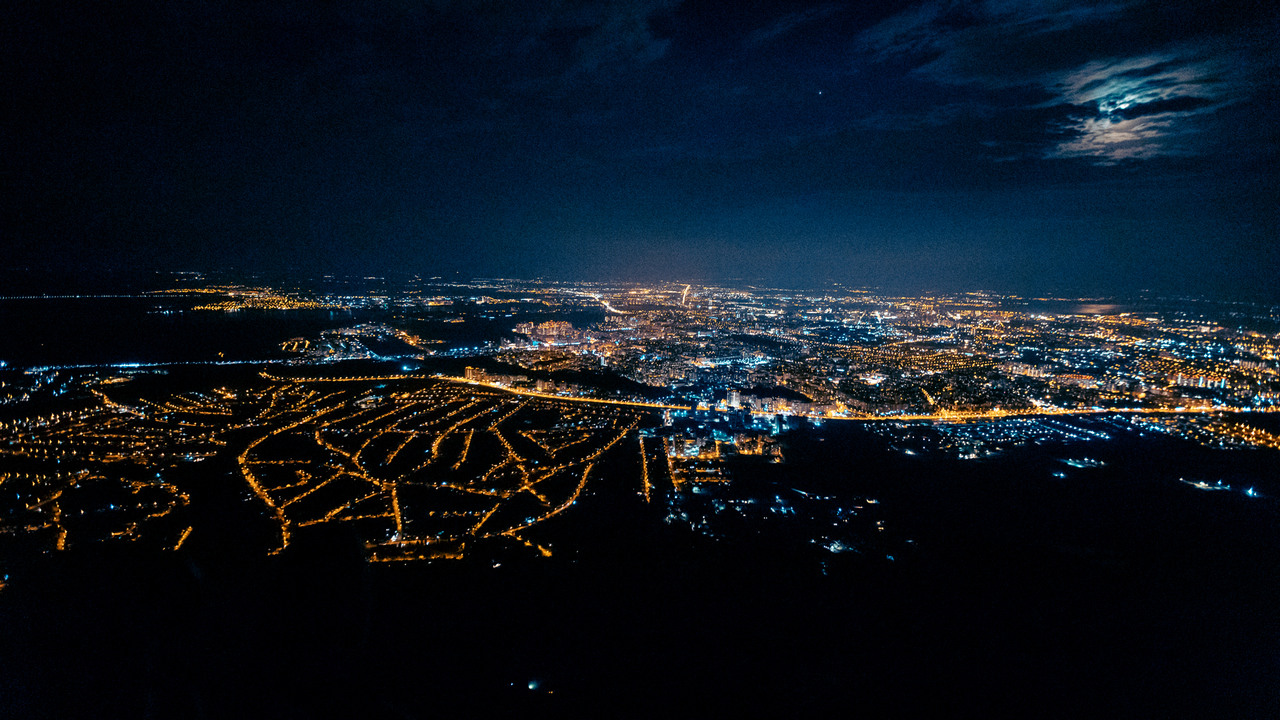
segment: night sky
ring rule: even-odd
[[[1279,294],[1277,131],[1280,126],[1280,16],[1273,2],[937,2],[815,3],[646,0],[521,2],[373,0],[361,3],[209,2],[105,3],[95,11],[70,3],[16,2],[3,11],[5,258],[3,264],[94,273],[107,268],[182,270],[235,269],[618,280],[746,281],[799,287],[835,281],[903,290],[986,290],[1025,293],[1126,293],[1141,290],[1247,296]]]

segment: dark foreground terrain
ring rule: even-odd
[[[355,537],[336,531],[312,534],[279,557],[239,556],[195,538],[178,553],[131,555],[115,546],[58,554],[27,566],[0,596],[0,710],[7,717],[446,717],[565,707],[603,716],[744,710],[774,714],[834,707],[845,716],[1275,717],[1280,629],[1276,614],[1277,560],[1274,525],[1241,521],[1230,512],[1136,514],[1132,527],[1094,548],[1053,542],[1061,530],[1025,531],[1025,542],[1011,542],[1008,532],[985,529],[981,519],[943,521],[942,508],[975,510],[997,490],[954,477],[952,489],[937,488],[920,518],[935,525],[914,556],[887,563],[852,553],[810,555],[764,539],[728,543],[621,513],[565,530],[593,538],[579,550],[532,562],[522,556],[411,564],[365,564]],[[601,494],[593,501],[602,513],[625,499]]]

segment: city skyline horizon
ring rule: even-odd
[[[1280,303],[1280,286],[1207,288],[1190,285],[1135,287],[1056,283],[999,285],[991,282],[918,283],[845,280],[828,277],[806,280],[789,280],[767,276],[634,276],[611,274],[588,276],[578,273],[486,274],[382,267],[340,272],[335,268],[271,267],[225,265],[196,268],[188,264],[165,268],[135,264],[88,268],[28,264],[24,266],[0,266],[0,281],[23,283],[31,291],[50,281],[56,289],[101,284],[139,282],[148,277],[217,276],[246,279],[254,278],[279,282],[319,282],[328,279],[356,280],[437,281],[441,283],[499,281],[556,284],[660,286],[665,285],[690,285],[696,287],[743,287],[794,292],[839,288],[846,291],[870,291],[908,296],[986,294],[1016,298],[1060,300],[1104,299],[1121,300],[1192,298],[1226,302]]]

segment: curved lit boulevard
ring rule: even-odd
[[[1107,431],[1055,424],[1054,418],[1086,418],[1224,447],[1280,448],[1280,436],[1247,420],[1279,409],[1278,338],[1175,306],[1127,309],[1086,299],[1028,298],[975,294],[896,298],[837,286],[815,293],[677,284],[609,287],[488,280],[444,285],[414,282],[399,292],[335,296],[218,284],[130,296],[157,302],[157,312],[211,313],[252,319],[254,313],[341,312],[384,308],[419,315],[414,323],[361,323],[279,341],[285,357],[5,367],[8,404],[80,394],[89,404],[0,422],[0,453],[9,459],[0,480],[19,502],[4,528],[11,534],[47,537],[48,548],[124,539],[179,550],[199,529],[181,518],[190,497],[169,478],[184,463],[216,458],[233,448],[238,475],[277,530],[277,554],[304,528],[331,522],[357,527],[371,561],[457,559],[478,543],[509,543],[546,556],[553,550],[528,534],[577,504],[600,462],[622,443],[638,454],[635,492],[646,501],[728,478],[722,461],[733,454],[783,458],[774,437],[797,423],[861,422],[894,440],[919,424],[941,428],[949,452],[962,459],[989,456],[1005,438],[1107,438]],[[257,372],[255,383],[182,392],[169,397],[137,396],[131,380],[204,367]],[[495,338],[476,344],[451,343],[430,333],[472,325]],[[598,319],[585,327],[549,317],[581,318],[586,312]],[[1252,309],[1261,325],[1274,320],[1275,308]],[[1225,485],[1194,480],[1196,489],[1226,489]],[[1097,464],[1087,458],[1069,461],[1084,469]],[[905,454],[920,452],[896,439]]]

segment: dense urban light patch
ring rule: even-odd
[[[785,463],[780,436],[797,423],[860,422],[906,456],[977,460],[1000,456],[1029,443],[1051,447],[1113,442],[1117,434],[1161,433],[1218,448],[1280,449],[1280,436],[1248,418],[1280,407],[1276,336],[1253,329],[1277,323],[1276,307],[1238,303],[1202,305],[1167,299],[1129,306],[1099,299],[1032,298],[977,293],[894,296],[834,285],[813,292],[725,286],[545,283],[494,279],[442,284],[417,278],[364,295],[210,284],[136,296],[179,316],[242,304],[235,316],[372,311],[382,318],[280,342],[282,357],[267,361],[226,355],[202,361],[39,366],[9,371],[2,401],[17,408],[70,396],[76,408],[0,422],[0,452],[10,463],[0,480],[17,494],[4,528],[10,536],[46,536],[51,549],[121,538],[179,550],[197,528],[182,516],[191,496],[179,487],[189,464],[234,453],[237,473],[275,526],[279,539],[266,551],[284,553],[296,533],[330,522],[356,527],[370,561],[458,559],[477,548],[510,542],[550,557],[549,547],[525,536],[575,504],[605,453],[622,443],[638,451],[636,492],[649,505],[667,497],[667,519],[713,535],[709,521],[691,519],[689,502],[710,495],[715,515],[729,508],[745,514],[756,501],[733,497],[734,463],[745,457]],[[190,390],[167,397],[136,395],[137,378],[200,367],[265,367],[247,384]],[[469,322],[497,324],[498,338],[467,346],[430,336]],[[563,314],[593,309],[602,320],[580,328],[565,320],[522,321],[529,308]],[[1058,459],[1076,471],[1104,467],[1102,460],[1086,455]],[[349,364],[384,362],[388,373],[351,372]],[[1230,490],[1232,485],[1179,478],[1201,489]],[[760,509],[794,515],[794,507],[779,500]],[[449,373],[434,369],[448,363],[472,363]],[[117,490],[126,488],[139,500],[121,501]],[[856,541],[823,536],[823,546]]]

